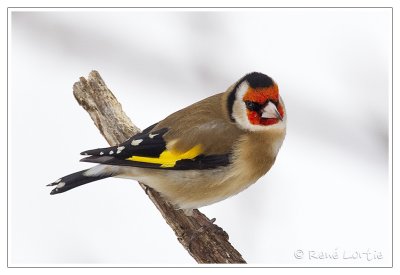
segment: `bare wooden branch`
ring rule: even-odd
[[[167,202],[162,199],[160,194],[140,183],[145,192],[161,213],[167,223],[175,233],[179,241],[195,260],[199,263],[246,263],[239,252],[228,242],[228,235],[223,229],[219,227],[198,210],[194,210],[193,215],[189,217],[181,210],[176,210]],[[126,115],[122,109],[121,105],[113,94],[107,87],[97,71],[92,71],[87,80],[83,77],[73,85],[73,93],[79,104],[87,111],[97,127],[110,145],[116,145],[123,142],[134,134],[141,131],[136,127]]]

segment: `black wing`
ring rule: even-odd
[[[199,148],[195,147],[187,154],[183,154],[179,156],[173,156],[171,161],[171,154],[167,148],[167,144],[163,137],[168,131],[168,127],[152,131],[155,126],[154,124],[142,132],[135,135],[120,145],[116,146],[85,151],[80,154],[89,156],[80,161],[89,162],[111,165],[139,167],[157,169],[180,170],[188,170],[211,169],[230,164],[230,154],[216,155],[204,155]]]

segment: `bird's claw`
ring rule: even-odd
[[[206,223],[207,222],[202,222],[200,223],[200,227],[194,230],[190,230],[186,236],[189,250],[190,252],[192,249],[192,244],[193,244],[195,240],[199,238],[201,234],[213,233],[215,234],[227,236],[225,237],[228,238],[227,234],[223,229],[218,226],[214,224],[216,220],[216,218],[212,218]]]

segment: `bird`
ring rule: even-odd
[[[86,156],[80,161],[98,164],[90,168],[62,177],[46,186],[55,186],[50,195],[59,194],[85,184],[110,177],[134,179],[159,192],[163,198],[177,209],[181,209],[190,214],[192,210],[218,202],[237,194],[246,189],[269,171],[275,162],[278,153],[285,138],[287,117],[284,103],[280,95],[278,86],[272,78],[260,72],[252,72],[243,76],[225,91],[211,96],[175,112],[125,141],[115,146],[84,151],[80,154]]]

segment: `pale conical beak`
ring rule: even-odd
[[[275,104],[270,101],[264,108],[262,112],[261,118],[276,118],[280,120],[283,120],[282,116],[281,116],[276,107]]]

